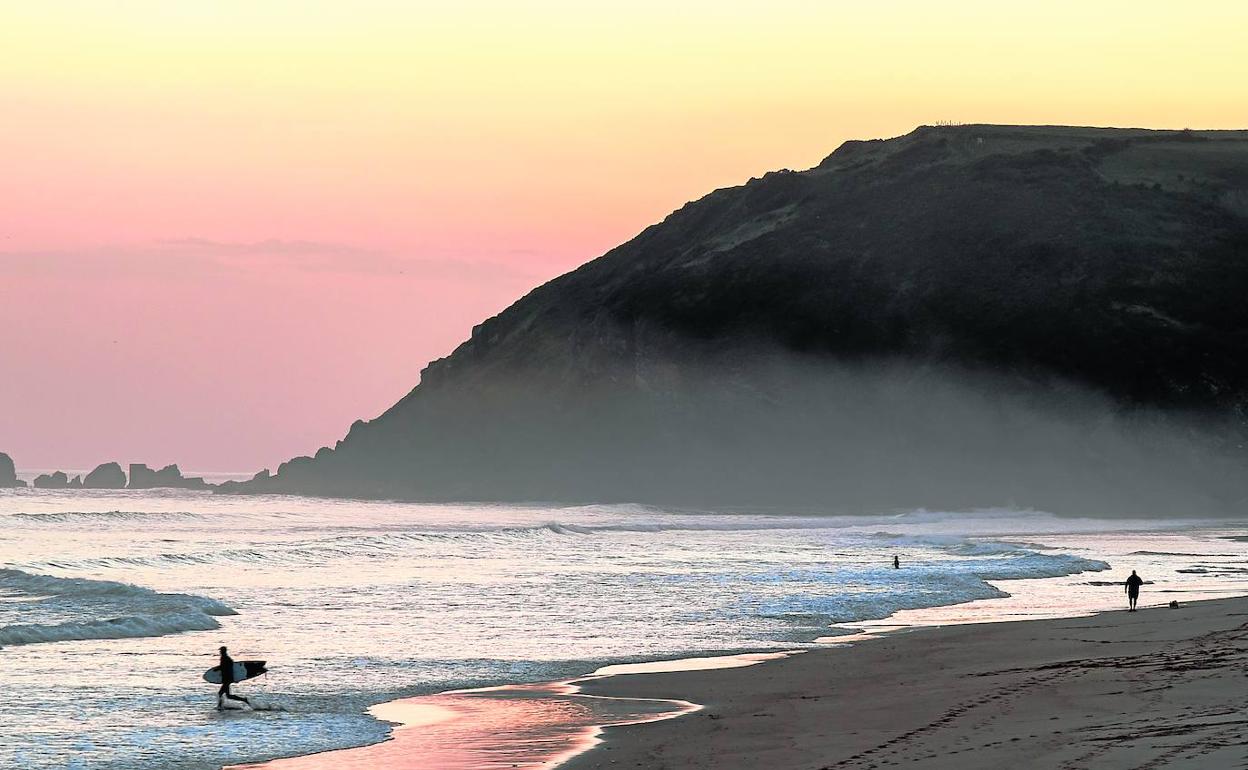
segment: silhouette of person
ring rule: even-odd
[[[893,559],[893,565],[894,569],[898,569],[900,568],[900,564],[899,557],[895,555]]]
[[[1140,587],[1144,581],[1137,575],[1134,569],[1125,582],[1125,588],[1129,602],[1129,612],[1135,612],[1139,595]]]
[[[221,678],[222,682],[218,694],[218,710],[224,709],[224,699],[239,701],[251,706],[251,702],[244,697],[233,695],[229,690],[234,681],[234,661],[228,654],[226,646],[219,647]]]

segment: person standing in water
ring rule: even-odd
[[[219,649],[221,678],[221,686],[218,693],[218,710],[224,709],[224,699],[239,701],[251,706],[251,702],[244,697],[233,695],[230,691],[231,686],[234,682],[234,661],[228,654],[227,647],[221,645]]]
[[[1139,595],[1140,587],[1144,581],[1137,574],[1134,569],[1125,582],[1125,588],[1129,602],[1129,612],[1135,612]]]
[[[893,559],[893,569],[900,569],[900,563],[899,558],[896,554]]]

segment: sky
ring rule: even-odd
[[[845,139],[895,136],[937,121],[1248,129],[1248,2],[918,2],[913,0],[544,2],[325,0],[50,0],[0,4],[0,444],[23,469],[83,469],[111,460],[207,471],[254,471],[338,440],[354,419],[375,417],[414,386],[428,361],[448,354],[479,323],[538,285],[603,253],[690,200],[775,169],[813,166]]]

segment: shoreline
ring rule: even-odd
[[[56,493],[9,507],[4,518],[16,571],[9,577],[15,620],[56,620],[62,602],[71,617],[108,624],[113,614],[212,629],[114,640],[66,627],[65,643],[20,645],[11,649],[14,692],[30,694],[32,683],[73,681],[79,675],[128,685],[119,692],[52,687],[43,701],[10,703],[13,728],[0,750],[20,765],[56,770],[67,755],[88,763],[190,765],[210,769],[386,742],[400,718],[384,722],[367,711],[386,702],[455,689],[572,679],[606,664],[794,648],[821,639],[839,645],[856,640],[847,631],[877,635],[891,628],[1075,614],[1125,604],[1121,582],[1133,568],[1146,578],[1145,600],[1151,603],[1248,593],[1248,542],[1242,522],[1071,520],[1028,511],[902,512],[859,519],[674,513],[614,507],[567,512],[512,507],[478,511],[457,507],[325,506],[315,501],[266,500],[259,508],[202,500],[200,493],[102,493],[76,496]],[[205,699],[193,662],[226,642],[238,657],[268,658],[278,675],[238,688],[271,714],[215,714]],[[471,726],[491,703],[517,714],[515,700],[543,700],[529,715],[559,717],[585,700],[530,689],[520,698],[466,697],[440,712]],[[610,702],[564,732],[572,744],[592,746],[600,733],[608,742],[585,757],[613,757],[622,717]],[[463,745],[495,755],[551,738],[550,730],[489,737],[462,730],[433,746]],[[228,601],[243,614],[202,622],[165,611],[177,605]],[[66,588],[65,599],[46,604],[38,587]],[[440,720],[404,732],[452,734]],[[717,705],[691,689],[672,693],[677,699]],[[420,766],[420,752],[392,758]],[[34,745],[21,739],[31,733],[48,736]],[[769,678],[773,663],[747,678]],[[511,721],[541,728],[544,718]],[[704,712],[677,720],[696,724]]]
[[[603,696],[584,692],[585,683],[617,676],[748,667],[804,652],[799,650],[787,652],[748,653],[635,663],[611,664],[577,678],[527,684],[508,684],[407,697],[376,704],[367,710],[375,719],[395,725],[389,737],[377,743],[255,762],[224,766],[223,770],[308,770],[385,767],[394,770],[435,767],[441,770],[480,767],[486,756],[491,766],[555,768],[601,744],[603,731],[609,727],[642,724],[680,717],[703,709],[701,705],[681,698],[653,698],[622,695]]]
[[[733,670],[621,676],[586,684],[587,693],[608,696],[660,697],[674,691],[704,706],[702,714],[645,726],[608,728],[603,746],[561,765],[562,770],[620,767],[671,768],[869,768],[920,760],[925,768],[1075,767],[1168,766],[1223,768],[1243,761],[1247,744],[1242,734],[1248,721],[1242,694],[1248,667],[1248,596],[1192,602],[1174,610],[1164,605],[1064,618],[926,628],[919,633],[884,634],[868,644],[811,652],[748,671]]]
[[[945,634],[971,633],[966,642],[1017,634],[999,629],[1029,624],[1042,628],[1090,617],[1111,616],[1126,603],[1114,565],[1102,569],[1050,576],[986,580],[1001,595],[950,604],[899,610],[883,618],[837,624],[793,660],[776,661],[744,671],[724,659],[774,657],[774,651],[729,655],[707,651],[698,657],[603,666],[592,673],[565,680],[515,684],[399,698],[374,705],[367,713],[394,726],[389,735],[378,743],[228,766],[226,770],[327,770],[331,768],[379,768],[384,770],[459,769],[500,766],[585,768],[612,765],[623,756],[635,767],[695,767],[704,753],[717,760],[705,767],[733,767],[720,753],[734,750],[707,744],[707,736],[694,729],[682,739],[670,737],[675,725],[701,724],[704,716],[721,728],[724,715],[715,710],[730,694],[766,694],[765,682],[805,667],[795,659],[826,660],[825,669],[847,662],[856,669],[876,672],[868,681],[882,682],[896,676],[895,659],[864,651],[886,646],[901,660],[926,656],[928,639],[943,639]],[[1248,586],[1216,582],[1159,579],[1159,585],[1146,587],[1145,602],[1166,605],[1173,598],[1183,602],[1182,616],[1227,597],[1248,597]],[[664,764],[662,743],[672,740],[704,747],[675,763]],[[420,720],[421,708],[447,708],[455,718],[436,726]],[[811,687],[824,672],[816,667],[790,682],[790,693]],[[1135,562],[1150,555],[1178,556],[1167,551],[1136,550],[1126,554]],[[1055,545],[1040,545],[1041,549],[1087,548],[1084,544],[1062,543],[1060,534]],[[652,709],[640,715],[626,711],[628,705],[649,701]],[[517,712],[517,702],[528,703],[523,718],[508,721],[504,714]],[[827,694],[815,692],[799,699],[806,705],[822,700]],[[724,693],[705,684],[720,680],[733,683]],[[799,733],[810,731],[797,714],[789,714]],[[981,659],[992,660],[1001,655],[988,643]],[[771,703],[759,702],[758,713],[765,714]],[[1047,642],[1036,647],[1039,655],[1053,646]],[[758,767],[752,759],[736,766]],[[788,739],[773,732],[772,740]],[[699,709],[706,715],[688,716]],[[912,687],[913,680],[896,686]]]
[[[394,725],[391,734],[381,742],[353,748],[335,749],[260,762],[226,766],[223,770],[363,770],[368,768],[462,770],[481,767],[558,767],[599,744],[605,727],[640,724],[679,716],[702,709],[700,705],[680,699],[590,695],[581,692],[578,679],[526,685],[506,685],[473,690],[451,691],[384,702],[367,710],[374,718]]]
[[[1117,705],[1085,693],[1093,714],[1070,712],[1065,683],[1095,670],[1146,670],[1156,654],[1162,675],[1175,655],[1213,633],[1233,640],[1211,660],[1239,651],[1232,682],[1241,686],[1248,660],[1248,596],[1187,602],[1177,609],[1150,605],[1133,614],[1121,610],[1077,611],[1065,616],[1013,621],[1006,612],[992,621],[967,623],[947,616],[983,602],[1008,605],[1010,597],[915,611],[928,623],[900,614],[858,624],[859,634],[824,639],[828,646],[789,653],[705,657],[608,666],[577,679],[447,692],[388,701],[369,710],[376,717],[397,725],[382,743],[234,766],[225,770],[281,770],[465,768],[482,767],[482,755],[505,766],[588,770],[592,768],[875,767],[879,762],[921,759],[930,767],[993,767],[1024,760],[1040,767],[1067,766],[1072,758],[1058,755],[1036,764],[1037,757],[1083,747],[1109,755],[1138,738],[1148,744],[1134,752],[1180,751],[1162,739],[1186,728],[1179,716],[1172,728],[1076,741],[1070,737],[1109,730],[1120,723],[1095,720],[1096,712],[1126,720],[1142,707],[1139,698],[1119,689]],[[990,727],[991,740],[981,738],[996,707],[1008,708],[1017,730]],[[1207,704],[1210,685],[1192,697]],[[1236,689],[1224,681],[1213,689],[1232,694]],[[1121,661],[1122,652],[1140,657],[1137,663]],[[1228,702],[1221,710],[1238,713]]]

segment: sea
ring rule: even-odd
[[[906,625],[1062,616],[1125,606],[1122,582],[1133,568],[1145,579],[1143,606],[1248,593],[1248,530],[1239,521],[1073,518],[1027,510],[889,511],[851,517],[818,511],[696,511],[625,505],[439,505],[272,496],[236,497],[181,490],[123,491],[0,490],[0,768],[201,770],[382,741],[392,727],[366,712],[370,706],[410,695],[575,677],[611,664],[747,652],[791,651],[837,643],[901,618]],[[235,658],[267,660],[270,673],[235,687],[262,710],[217,712],[214,686],[201,679],[223,644]]]

